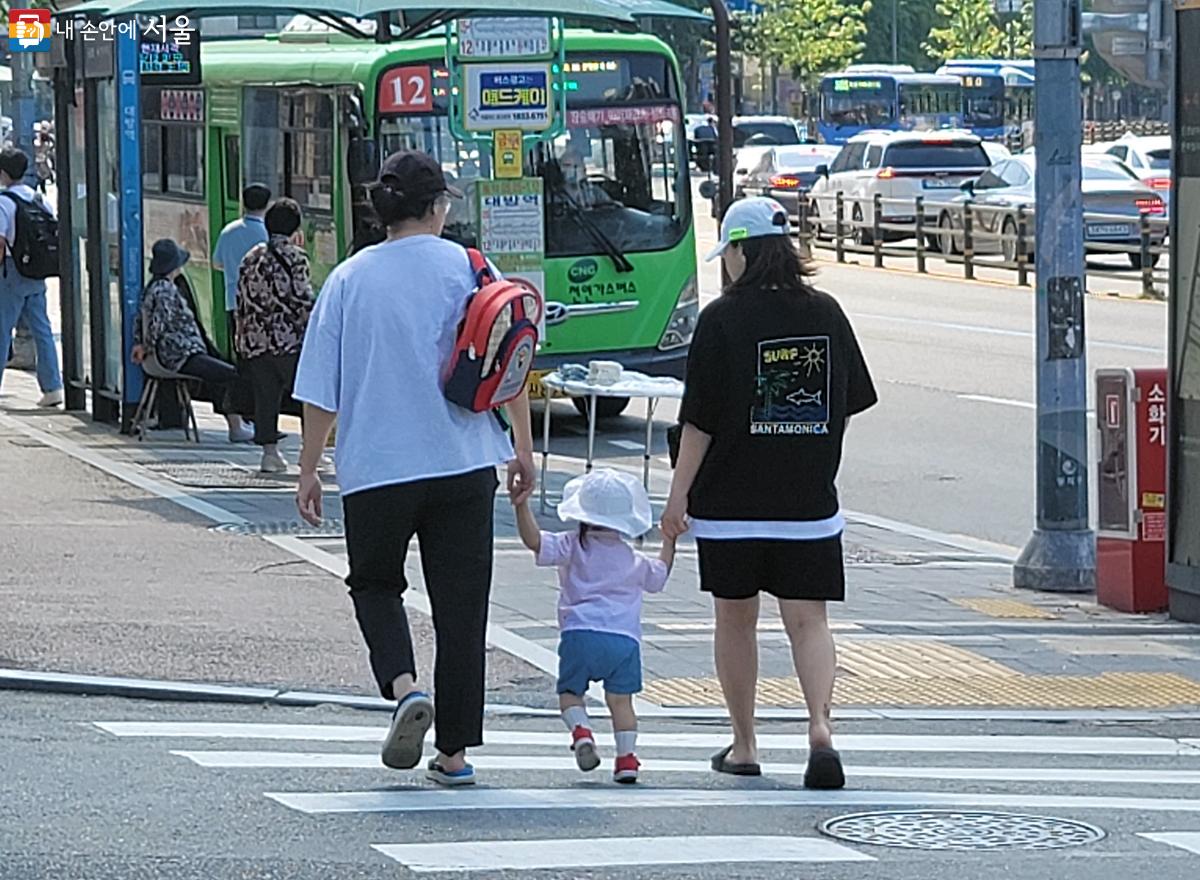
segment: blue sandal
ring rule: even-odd
[[[413,769],[419,764],[423,754],[425,737],[434,720],[434,704],[425,692],[414,691],[402,699],[394,713],[390,727],[382,748],[382,762],[389,768],[401,770]]]
[[[474,785],[476,781],[475,771],[472,765],[468,763],[463,768],[453,771],[445,771],[435,757],[428,764],[426,772],[426,778],[440,785],[447,787],[457,787]]]

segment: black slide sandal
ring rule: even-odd
[[[828,790],[842,789],[845,785],[845,777],[839,754],[834,748],[824,747],[811,750],[804,778],[804,786],[809,789]]]
[[[729,761],[728,757],[734,747],[731,745],[711,757],[711,766],[714,771],[736,776],[755,777],[762,775],[761,765],[757,763],[736,763]]]

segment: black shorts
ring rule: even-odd
[[[721,540],[697,539],[701,589],[717,598],[728,599],[752,598],[762,591],[779,599],[843,601],[845,596],[845,579],[841,536],[815,540],[782,540],[748,539]]]

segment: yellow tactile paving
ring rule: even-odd
[[[960,647],[940,642],[878,639],[860,641],[838,640],[838,669],[859,678],[889,680],[898,679],[952,679],[991,676],[1012,676],[1020,674],[1000,663]]]
[[[1076,708],[1158,709],[1200,704],[1200,684],[1181,675],[1154,673],[1106,673],[1096,676],[1032,676],[1008,672],[1003,675],[982,675],[966,677],[916,678],[840,675],[835,689],[835,703],[846,706],[1010,707],[1015,708],[1063,709]],[[723,698],[716,678],[655,679],[647,682],[643,697],[666,706],[723,706]],[[796,681],[791,678],[768,678],[759,681],[758,704],[773,706],[802,706],[804,701]]]
[[[1013,599],[981,597],[962,597],[950,599],[955,605],[996,618],[1013,619],[1034,619],[1049,620],[1058,619],[1058,615],[1033,605]]]

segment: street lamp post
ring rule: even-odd
[[[899,0],[892,0],[892,25],[891,29],[892,43],[892,60],[893,64],[899,64],[898,41],[898,14]]]
[[[1088,500],[1087,375],[1084,313],[1084,267],[1081,174],[1082,111],[1080,77],[1081,31],[1080,0],[1038,0],[1035,7],[1036,111],[1036,232],[1037,474],[1036,527],[1012,572],[1017,587],[1061,592],[1084,592],[1095,588],[1095,540],[1089,524]]]

